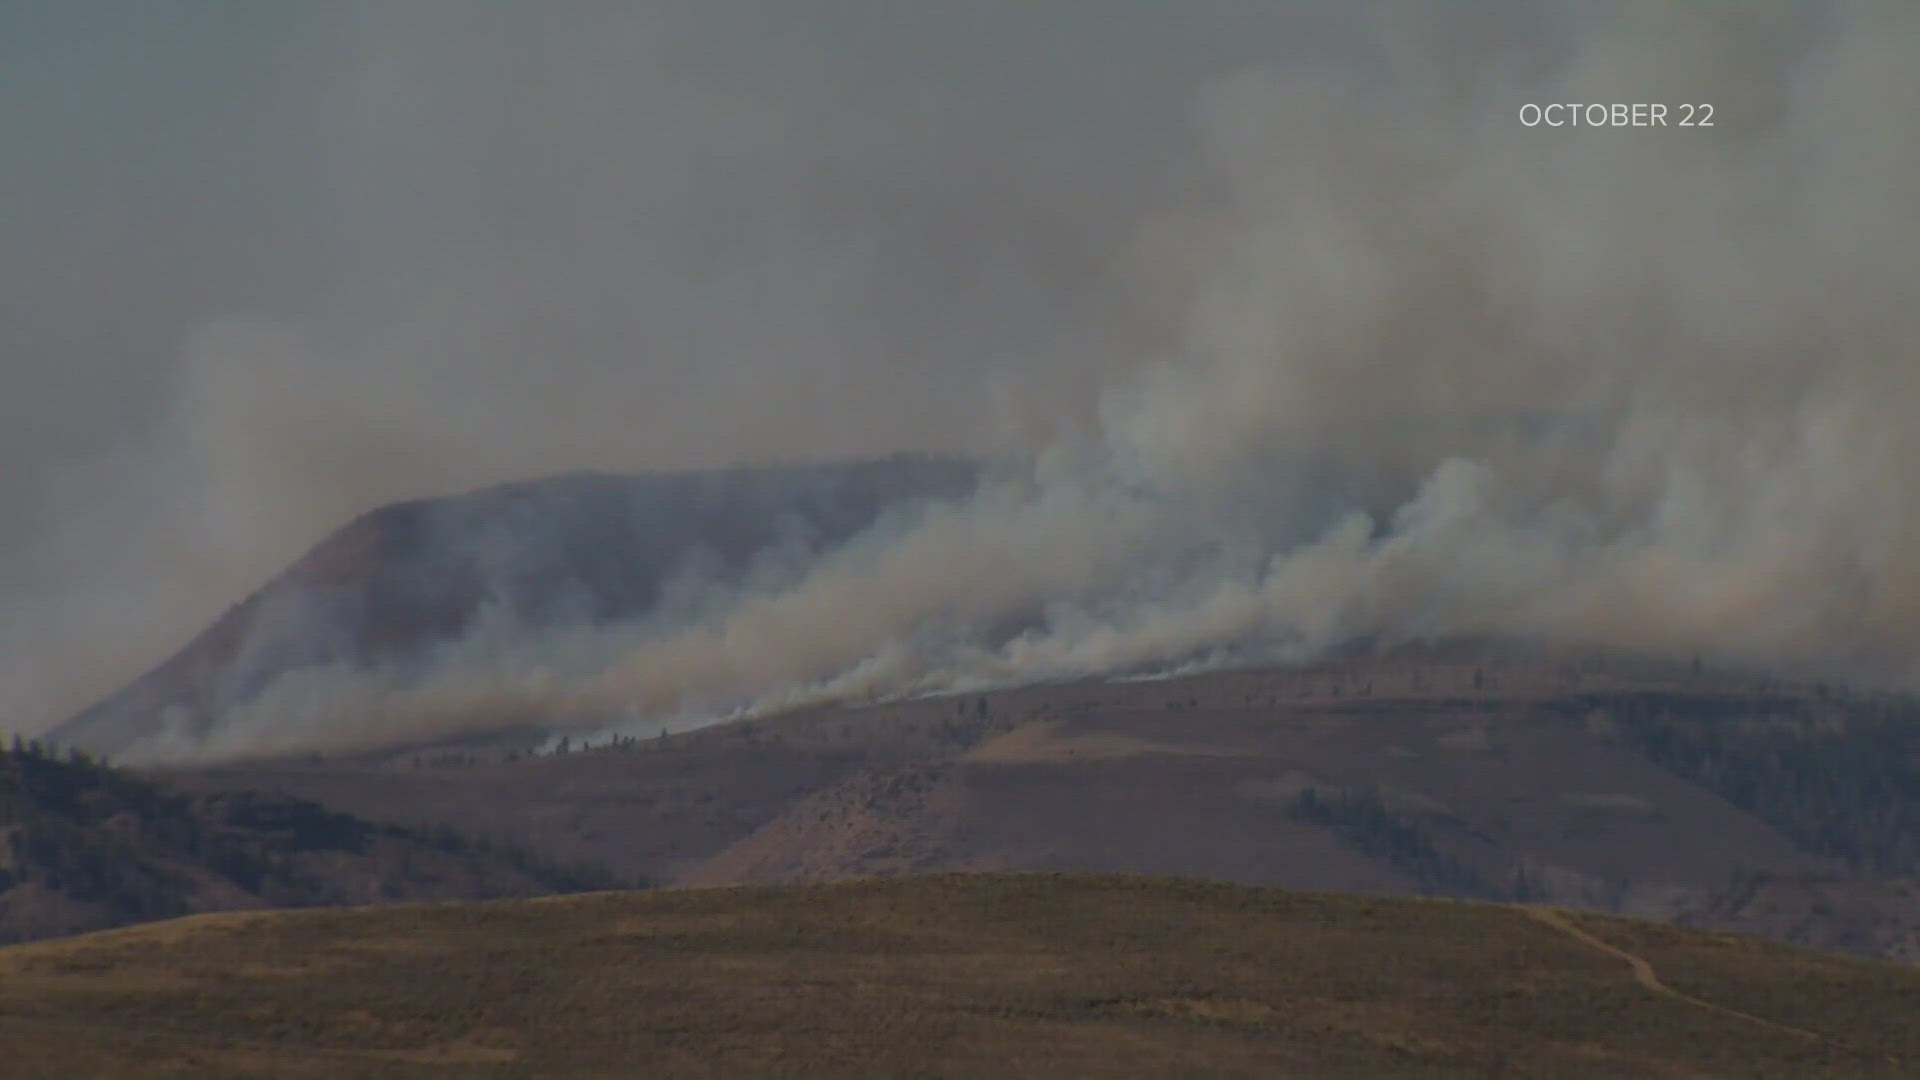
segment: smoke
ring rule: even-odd
[[[397,671],[299,671],[221,722],[213,742],[154,753],[214,755],[443,732],[527,717],[597,727],[1056,677],[1311,655],[1347,641],[1486,635],[1680,649],[1875,678],[1909,679],[1920,631],[1920,566],[1905,548],[1920,521],[1902,466],[1918,459],[1920,138],[1901,106],[1920,98],[1920,13],[1897,3],[1294,7],[1103,5],[1068,20],[1067,8],[985,4],[903,13],[885,5],[709,5],[543,19],[421,7],[261,32],[301,46],[260,142],[306,165],[258,215],[297,237],[307,265],[247,318],[181,319],[186,351],[144,432],[75,469],[27,453],[47,527],[25,528],[6,597],[9,696],[50,709],[107,691],[344,517],[381,501],[573,467],[657,468],[935,450],[1022,463],[968,501],[892,519],[772,580],[692,582],[682,618],[528,635],[508,625],[448,646],[427,680]],[[1665,104],[1666,127],[1526,126],[1525,103]]]

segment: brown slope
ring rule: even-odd
[[[684,882],[705,884],[791,880],[935,871],[1117,871],[1172,874],[1385,893],[1416,893],[1420,882],[1344,847],[1326,833],[1243,798],[1244,785],[1260,778],[1254,771],[1225,783],[1221,771],[1144,758],[1085,765],[965,763],[864,770],[795,804],[778,818],[680,877]]]
[[[672,867],[629,862],[634,843],[649,849],[675,835],[672,859],[707,857],[771,819],[789,801],[869,765],[945,764],[1055,766],[1049,782],[1069,792],[1082,781],[1103,783],[1095,767],[1120,761],[1141,775],[1182,768],[1210,778],[1210,786],[1270,809],[1308,784],[1327,789],[1373,787],[1434,821],[1458,820],[1515,857],[1566,867],[1597,882],[1623,875],[1701,885],[1720,883],[1741,866],[1812,872],[1831,868],[1770,827],[1638,755],[1605,729],[1545,708],[1538,697],[1336,697],[1325,695],[1326,670],[1223,674],[1156,683],[1089,683],[852,708],[825,708],[641,742],[629,748],[510,763],[481,752],[458,758],[475,764],[434,767],[432,753],[375,759],[243,764],[177,773],[181,782],[206,788],[262,786],[393,820],[471,822],[528,832],[522,839],[566,847],[598,833],[594,857],[655,874],[674,874]],[[1044,832],[1052,818],[1032,813],[1021,827]],[[1147,785],[1138,800],[1150,806],[1157,797]]]
[[[1669,915],[1683,897],[1703,896],[1743,867],[1776,866],[1808,873],[1832,868],[1768,826],[1630,751],[1603,731],[1539,711],[1533,703],[1490,697],[1378,700],[1359,708],[1315,700],[1293,705],[1294,686],[1248,672],[1161,683],[1088,685],[1011,692],[995,701],[1002,731],[970,749],[947,751],[941,780],[966,795],[944,803],[941,822],[906,831],[943,836],[956,830],[966,842],[942,843],[921,867],[960,868],[978,865],[1203,873],[1238,879],[1361,888],[1389,885],[1396,875],[1364,886],[1341,878],[1342,859],[1320,853],[1269,854],[1266,845],[1296,845],[1304,827],[1288,818],[1288,801],[1303,791],[1378,790],[1399,815],[1433,833],[1435,841],[1502,882],[1524,867],[1540,897]],[[862,873],[864,861],[822,862],[818,850],[841,850],[835,836],[864,834],[876,815],[896,820],[923,812],[913,800],[888,801],[885,773],[819,797],[746,846],[768,854],[749,877],[766,874],[781,850],[810,873]],[[968,707],[963,699],[812,719],[819,727],[891,723],[907,731]],[[746,871],[732,856],[706,880]]]
[[[426,824],[443,821],[544,851],[666,881],[731,881],[945,869],[1098,869],[1169,872],[1330,888],[1434,892],[1536,900],[1752,929],[1798,942],[1892,955],[1920,921],[1920,905],[1642,754],[1609,712],[1641,710],[1660,694],[1711,730],[1818,704],[1810,722],[1825,731],[1866,706],[1844,699],[1721,678],[1544,662],[1398,657],[1134,683],[1082,683],[859,707],[825,707],[592,752],[509,763],[479,751],[415,769],[406,758],[244,765],[180,776],[202,790],[265,786],[373,817]],[[1834,882],[1858,900],[1838,905],[1804,889],[1791,900],[1792,918],[1722,903],[1730,888],[1755,873]],[[1297,801],[1311,789],[1334,816],[1301,820]]]

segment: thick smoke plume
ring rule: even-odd
[[[281,112],[260,117],[259,143],[311,166],[250,209],[291,243],[283,290],[204,286],[236,311],[190,335],[165,408],[117,453],[58,468],[26,447],[42,529],[9,522],[8,687],[29,722],[112,688],[334,524],[376,502],[570,467],[657,468],[929,450],[989,457],[1005,467],[972,498],[893,518],[769,584],[705,580],[681,618],[528,637],[506,627],[448,648],[434,675],[300,671],[221,723],[212,742],[163,752],[219,755],[450,731],[529,715],[596,728],[848,697],[1313,654],[1344,642],[1476,635],[1655,646],[1881,679],[1910,679],[1920,638],[1920,504],[1905,471],[1920,455],[1920,162],[1919,11],[1904,3],[1664,5],[1220,5],[908,5],[663,6],[644,16],[542,18],[370,6],[358,20],[247,30],[295,47]],[[1523,104],[1664,103],[1667,127],[1527,127]],[[1682,105],[1711,106],[1713,127],[1676,127]]]

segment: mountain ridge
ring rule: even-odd
[[[965,494],[978,479],[979,467],[958,461],[902,456],[840,465],[780,466],[674,473],[626,474],[583,472],[495,485],[444,497],[406,500],[370,509],[328,535],[149,671],[46,733],[51,741],[117,757],[160,743],[189,748],[203,743],[222,716],[289,673],[322,667],[354,672],[378,665],[404,670],[423,661],[431,649],[452,644],[485,616],[533,631],[593,626],[647,615],[675,574],[740,575],[757,557],[786,548],[815,551],[848,539],[887,513]]]

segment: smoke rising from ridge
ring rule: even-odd
[[[1241,4],[1171,14],[1120,4],[1076,20],[1027,4],[908,14],[872,5],[663,7],[645,16],[361,13],[353,20],[274,31],[304,44],[285,91],[305,142],[269,125],[263,146],[296,144],[325,179],[288,180],[259,216],[304,239],[287,291],[246,311],[197,311],[165,405],[119,456],[40,470],[51,528],[24,527],[6,593],[10,697],[51,709],[103,694],[346,517],[377,502],[572,467],[655,468],[934,449],[1022,462],[967,501],[888,521],[766,585],[705,580],[684,619],[525,636],[505,626],[449,648],[435,674],[299,672],[226,720],[206,754],[282,749],[460,728],[530,711],[585,725],[1220,660],[1307,656],[1347,640],[1485,634],[1688,649],[1883,678],[1910,678],[1920,631],[1919,503],[1901,473],[1919,454],[1919,134],[1900,109],[1920,97],[1920,15],[1899,4],[1471,6],[1411,3],[1247,14]],[[1526,128],[1523,102],[1712,103],[1713,128]]]

